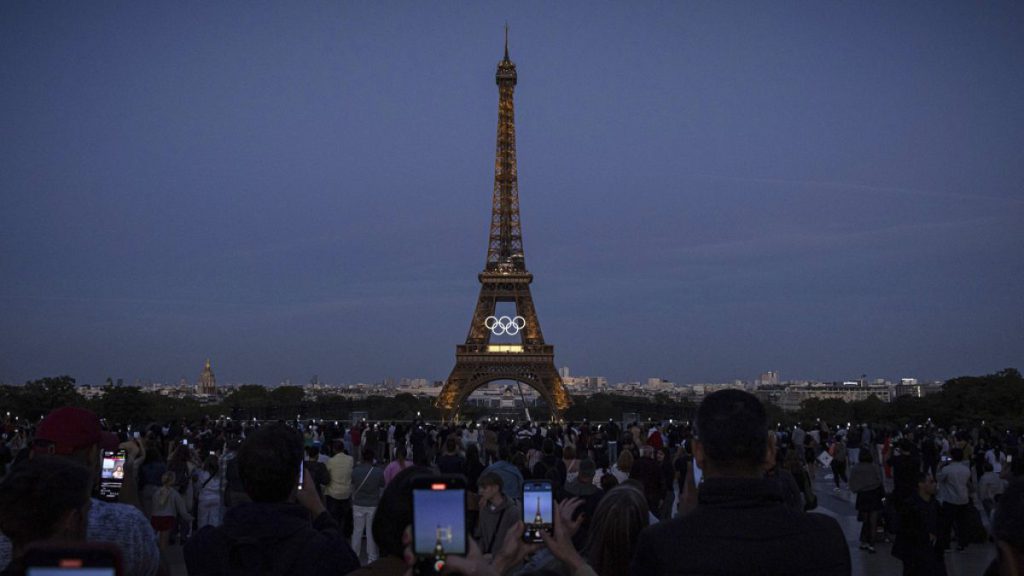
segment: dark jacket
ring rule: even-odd
[[[659,504],[665,494],[665,487],[663,483],[663,476],[661,468],[653,458],[647,457],[642,457],[635,460],[630,472],[630,478],[638,480],[642,483],[644,493],[651,511],[657,513],[659,509]]]
[[[938,534],[938,526],[939,506],[935,498],[925,501],[916,492],[902,504],[899,529],[891,550],[892,555],[902,560],[904,564],[904,574],[936,575],[945,573],[942,548],[932,541],[930,537]]]
[[[321,513],[311,524],[307,509],[296,503],[261,503],[249,502],[228,510],[221,527],[206,526],[184,545],[184,555],[189,576],[208,575],[292,575],[297,576],[344,575],[359,567],[359,561],[342,535],[336,522],[328,512]]]
[[[722,575],[851,575],[851,561],[845,537],[838,523],[832,518],[818,514],[801,512],[786,505],[778,483],[775,479],[705,478],[699,490],[697,507],[688,515],[650,526],[641,532],[631,568],[632,576],[717,574]]]

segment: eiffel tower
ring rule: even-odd
[[[506,26],[504,58],[498,64],[496,78],[499,93],[497,143],[491,221],[486,266],[478,276],[481,289],[465,344],[456,347],[456,363],[436,402],[446,420],[456,417],[462,403],[476,388],[496,380],[514,380],[534,388],[550,407],[553,420],[572,404],[554,364],[554,346],[545,343],[530,291],[533,275],[527,271],[524,259],[518,193],[513,94],[517,79],[516,66],[508,57],[508,30]],[[516,315],[495,317],[498,302],[515,304]],[[492,336],[518,336],[519,344],[491,344]]]

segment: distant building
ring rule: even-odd
[[[211,395],[216,395],[216,380],[212,370],[210,360],[207,359],[199,380],[197,387],[198,394]]]
[[[887,404],[893,400],[893,392],[888,386],[880,386],[860,387],[855,383],[851,386],[845,384],[841,386],[815,387],[807,388],[789,387],[778,396],[776,402],[783,410],[792,411],[800,409],[801,403],[808,399],[837,399],[848,403],[862,401],[872,396],[876,397]]]
[[[655,392],[664,391],[673,391],[675,388],[675,384],[668,380],[661,378],[648,378],[644,388],[646,390]]]
[[[770,370],[766,372],[759,375],[757,383],[758,386],[771,386],[778,385],[780,382],[779,372]]]
[[[901,384],[894,386],[894,395],[896,398],[908,396],[919,398],[923,397],[925,394],[922,385],[918,384],[915,379],[902,379]],[[908,380],[914,383],[907,383]]]

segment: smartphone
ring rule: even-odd
[[[523,541],[536,543],[543,542],[541,535],[542,531],[551,532],[553,524],[553,498],[551,481],[528,481],[523,484],[522,518],[525,528],[523,536]]]
[[[134,439],[138,439],[140,438],[140,434],[139,431],[134,431],[132,434],[132,435]]]
[[[118,450],[103,450],[101,458],[101,475],[99,487],[99,499],[109,502],[117,502],[123,484],[124,472],[124,468],[126,460],[126,452],[123,448]]]
[[[187,439],[183,439],[182,442],[182,446],[186,446],[186,448],[189,444]]]
[[[304,457],[300,462],[300,466],[298,478],[297,489],[301,491],[303,490],[304,480]]]
[[[448,555],[465,555],[467,551],[466,532],[466,478],[460,475],[424,476],[413,481],[413,550],[416,560],[414,567],[414,574],[440,574],[445,567]]]
[[[697,464],[695,456],[692,461],[694,481],[695,487],[699,487],[701,483],[702,479],[702,470]]]
[[[108,543],[88,542],[78,542],[56,545],[43,543],[29,545],[24,556],[25,576],[124,576],[122,557],[118,547]]]
[[[1012,455],[1006,455],[1006,463],[1008,464],[1012,463],[1013,457]]]

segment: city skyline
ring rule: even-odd
[[[509,21],[511,59],[517,64],[516,115],[523,242],[546,339],[556,345],[555,362],[621,382],[645,374],[683,383],[747,380],[768,369],[808,380],[913,376],[926,382],[1020,367],[1024,351],[1024,237],[1017,228],[1024,213],[1024,37],[1024,6],[1012,2],[978,7],[951,2],[891,6],[804,2],[789,5],[656,3],[640,6],[549,4],[447,6],[324,4],[302,8],[234,2],[180,6],[54,5],[15,1],[0,14],[3,126],[0,201],[0,381],[14,383],[65,373],[85,383],[119,378],[169,382],[196,378],[207,356],[224,382],[367,381],[408,373],[441,380],[450,369],[452,348],[464,339],[485,255],[493,173],[497,96],[492,78]]]

